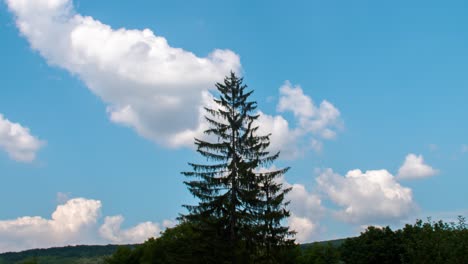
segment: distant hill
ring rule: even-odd
[[[25,264],[29,263],[46,264],[61,264],[65,263],[70,264],[102,264],[105,257],[113,254],[120,245],[79,245],[75,246],[57,247],[45,249],[35,249],[18,252],[0,253],[0,264]],[[324,241],[302,244],[300,248],[304,249],[315,244],[325,244],[330,243],[332,246],[337,247],[341,245],[346,239],[338,239],[334,240]],[[125,246],[133,247],[137,245],[127,245]]]
[[[70,264],[101,264],[106,256],[112,255],[117,249],[118,245],[89,246],[90,245],[81,245],[77,246],[58,247],[45,249],[35,249],[18,252],[0,253],[0,264],[20,264],[24,263],[55,264],[61,264],[65,263]],[[132,247],[135,245],[128,245]]]
[[[334,247],[338,247],[345,242],[346,238],[342,238],[344,239],[338,239],[325,241],[321,241],[309,243],[305,243],[300,245],[302,249],[309,247],[315,244],[330,244]]]

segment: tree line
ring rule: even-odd
[[[340,249],[342,259],[347,263],[380,263],[384,264],[389,263],[408,263],[421,264],[426,263],[443,264],[464,264],[468,263],[468,231],[465,218],[459,215],[457,223],[448,223],[441,221],[432,221],[429,219],[425,222],[418,219],[414,225],[407,224],[401,229],[394,231],[388,227],[382,228],[370,227],[357,238],[347,239]]]
[[[401,229],[393,230],[388,226],[383,228],[370,226],[357,237],[350,238],[327,242],[319,242],[302,245],[297,244],[283,249],[278,253],[280,263],[315,264],[340,264],[344,263],[353,264],[404,264],[408,263],[417,264],[468,264],[468,231],[465,218],[460,216],[457,223],[447,223],[442,221],[418,220],[413,224],[407,224]],[[172,228],[168,229],[157,239],[151,238],[143,244],[133,248],[127,247],[121,247],[110,257],[106,260],[107,264],[165,263],[169,264],[182,263],[205,263],[198,250],[197,241],[202,234],[193,229],[187,222]],[[225,263],[230,261],[219,262]]]

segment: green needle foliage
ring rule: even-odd
[[[281,225],[282,220],[289,216],[289,212],[285,207],[284,196],[290,189],[284,189],[277,179],[286,172],[289,168],[259,173],[259,168],[269,167],[278,157],[280,153],[270,154],[267,150],[270,135],[258,135],[258,126],[256,121],[260,115],[254,114],[257,104],[248,98],[254,91],[247,91],[242,79],[232,73],[221,83],[217,83],[216,87],[219,93],[219,98],[215,98],[216,108],[205,108],[207,113],[205,117],[210,127],[205,131],[210,141],[195,139],[196,150],[211,163],[201,164],[189,163],[193,170],[182,173],[190,179],[185,182],[189,190],[199,201],[199,205],[184,205],[189,214],[181,216],[181,220],[192,223],[202,235],[198,245],[206,258],[205,262],[221,263],[225,262],[236,263],[271,263],[280,262],[278,255],[281,248],[294,243],[289,237],[293,235],[288,228]]]

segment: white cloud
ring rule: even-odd
[[[165,228],[172,228],[176,226],[177,222],[173,220],[169,220],[165,219],[167,220],[163,220],[162,226]]]
[[[315,152],[320,153],[322,151],[323,147],[323,143],[321,141],[314,139],[312,139],[311,142],[311,147]]]
[[[18,123],[14,123],[5,118],[1,113],[0,116],[0,149],[4,150],[11,158],[17,161],[24,162],[30,162],[36,159],[36,155],[39,150],[46,142],[41,141],[36,137],[30,134],[29,128],[25,127]]]
[[[284,189],[291,188],[291,189],[285,198],[285,202],[289,201],[290,203],[287,209],[289,209],[291,214],[288,220],[288,224],[291,230],[298,232],[295,237],[297,242],[304,242],[311,241],[317,233],[319,225],[318,220],[323,217],[325,210],[319,196],[311,192],[307,191],[303,184],[291,184],[282,176],[277,179],[278,183],[282,184]],[[269,168],[260,168],[257,172],[264,172],[278,170],[274,165]]]
[[[289,159],[293,159],[301,155],[301,153],[297,146],[297,141],[300,136],[297,130],[291,130],[288,121],[279,115],[274,116],[265,114],[259,110],[258,126],[259,124],[258,135],[266,135],[271,133],[270,141],[270,145],[268,149],[271,153],[275,153],[281,150],[281,158]]]
[[[292,185],[285,181],[283,183],[285,188],[291,187],[291,191],[287,194],[286,199],[291,201],[289,208],[296,216],[305,217],[309,218],[311,221],[315,221],[322,217],[324,213],[324,209],[320,198],[317,194],[307,191],[306,187],[302,184],[297,183]]]
[[[322,204],[320,197],[314,193],[308,191],[303,184],[292,184],[288,183],[283,175],[275,180],[285,189],[292,188],[286,195],[284,202],[290,201],[289,205],[287,208],[291,214],[288,220],[288,224],[291,230],[297,231],[296,237],[296,241],[301,242],[299,243],[310,241],[312,240],[314,235],[316,235],[319,225],[318,221],[324,214],[325,210]],[[255,172],[260,173],[274,171],[278,169],[274,164],[270,168],[260,168]]]
[[[411,179],[424,178],[432,176],[438,173],[439,171],[424,163],[423,155],[408,154],[403,164],[399,169],[398,173],[398,177],[402,179]]]
[[[157,237],[162,229],[158,223],[148,222],[141,223],[127,229],[123,230],[119,227],[124,219],[121,215],[117,216],[105,217],[103,224],[99,227],[102,203],[98,200],[87,199],[83,198],[75,198],[69,200],[65,203],[57,206],[50,219],[37,216],[26,216],[11,220],[0,220],[0,252],[19,251],[34,248],[43,248],[60,246],[84,244],[133,243],[140,243],[152,236]],[[163,228],[172,226],[175,222],[166,220],[163,223]]]
[[[115,29],[91,17],[76,14],[72,0],[6,0],[9,8],[16,16],[16,23],[22,35],[26,37],[33,49],[38,51],[50,64],[64,68],[81,79],[91,91],[102,99],[107,105],[106,109],[111,121],[130,127],[142,136],[155,142],[169,147],[192,146],[194,137],[204,138],[203,132],[207,127],[204,117],[203,106],[212,103],[209,89],[214,88],[214,83],[222,80],[229,71],[241,72],[240,57],[230,50],[215,50],[206,57],[199,57],[188,51],[170,46],[165,38],[157,35],[148,29],[141,30]],[[271,143],[271,151],[283,150],[282,158],[293,159],[303,152],[310,149],[318,151],[322,149],[321,139],[330,139],[336,137],[336,129],[341,127],[340,112],[330,102],[324,101],[317,107],[310,97],[304,94],[301,88],[286,82],[280,89],[279,112],[292,112],[297,120],[293,129],[281,115],[274,116],[261,113],[260,125],[272,129],[264,132],[272,133]]]
[[[13,220],[6,220],[0,221],[0,252],[23,250],[31,248],[41,248],[66,245],[71,244],[85,243],[89,241],[85,234],[87,230],[95,224],[100,213],[101,203],[100,201],[81,198],[75,198],[62,205],[57,206],[50,219],[46,219],[38,216],[31,217],[27,216],[18,218]]]
[[[140,243],[144,241],[150,237],[158,237],[161,230],[159,224],[151,222],[147,222],[141,223],[131,228],[123,230],[121,229],[121,225],[125,219],[120,215],[115,216],[105,217],[104,224],[99,228],[99,232],[101,236],[105,239],[114,243]]]
[[[340,111],[332,104],[326,100],[322,101],[318,107],[314,103],[310,97],[304,94],[302,88],[299,86],[293,86],[288,80],[280,89],[280,94],[281,96],[277,108],[278,112],[284,112],[291,111],[297,119],[299,129],[304,133],[311,133],[324,139],[331,139],[336,137],[336,130],[342,127],[342,121],[340,118]]]
[[[338,130],[343,127],[343,122],[340,117],[340,112],[334,105],[325,100],[317,107],[314,103],[311,97],[305,94],[300,86],[293,86],[287,81],[284,85],[280,87],[280,98],[277,107],[277,111],[281,113],[290,112],[293,114],[295,123],[292,127],[285,118],[280,115],[272,116],[260,112],[259,124],[262,132],[272,132],[271,143],[271,151],[283,150],[281,158],[289,159],[293,159],[299,156],[304,152],[311,149],[317,152],[321,152],[323,148],[323,144],[322,140],[329,140],[335,138]]]
[[[89,89],[108,105],[107,111],[112,121],[133,128],[142,136],[158,143],[173,147],[186,144],[193,145],[193,135],[199,131],[199,121],[200,107],[203,103],[203,95],[208,89],[213,88],[216,81],[221,81],[230,70],[239,71],[241,67],[239,56],[229,50],[215,50],[206,57],[199,57],[188,51],[170,46],[164,37],[158,36],[148,29],[141,30],[115,29],[91,17],[76,14],[71,0],[7,0],[8,7],[16,16],[16,23],[22,35],[26,37],[33,49],[38,51],[49,63],[65,69],[82,79]],[[190,143],[185,139],[190,136]]]
[[[317,178],[318,188],[333,202],[342,208],[335,213],[343,221],[365,225],[392,222],[409,216],[416,207],[413,198],[411,189],[400,185],[396,180],[395,177],[385,170],[369,170],[364,173],[360,170],[352,170],[347,173],[345,177],[334,173],[330,168],[321,173]]]
[[[323,207],[319,196],[306,190],[305,186],[301,184],[290,184],[285,181],[282,182],[286,188],[291,187],[292,189],[287,195],[285,199],[290,201],[289,208],[291,212],[291,215],[288,220],[288,223],[291,229],[296,231],[296,241],[300,243],[312,241],[318,230],[319,224],[319,220],[323,217],[325,209]]]
[[[280,89],[281,98],[280,99],[277,108],[279,112],[289,111],[293,112],[294,115],[301,118],[306,118],[314,116],[316,114],[317,110],[311,98],[305,95],[304,94],[301,87],[297,86],[293,87],[290,82],[286,81],[284,85]]]
[[[296,242],[300,243],[309,242],[310,242],[313,235],[317,230],[317,223],[312,222],[309,218],[305,217],[299,217],[292,213],[288,220],[288,222],[290,229],[295,231],[296,232],[295,236]]]

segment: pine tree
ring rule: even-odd
[[[289,168],[284,168],[286,169],[275,170],[258,174],[257,176],[260,182],[260,188],[261,194],[260,203],[261,205],[258,218],[260,222],[258,223],[260,234],[262,234],[261,242],[263,247],[263,254],[260,255],[260,260],[265,263],[284,263],[284,260],[281,259],[283,251],[294,245],[294,240],[290,239],[295,233],[289,230],[289,228],[281,225],[281,221],[290,216],[290,213],[285,208],[290,202],[284,202],[285,196],[291,189],[291,188],[284,189],[281,183],[277,183],[277,178],[284,174]]]
[[[208,141],[195,138],[196,151],[212,163],[202,164],[189,163],[193,170],[189,172],[182,173],[192,180],[185,182],[189,190],[199,201],[199,205],[183,205],[189,212],[180,219],[194,223],[206,239],[200,242],[201,251],[207,250],[211,252],[209,261],[218,262],[227,260],[233,263],[250,263],[262,259],[272,261],[272,249],[290,242],[287,237],[291,234],[286,227],[281,226],[281,221],[288,216],[289,212],[285,209],[284,196],[287,192],[276,179],[286,172],[289,168],[263,173],[255,172],[261,167],[268,167],[279,156],[279,152],[272,155],[266,150],[270,143],[269,139],[270,135],[258,135],[258,127],[255,123],[259,116],[253,113],[257,106],[256,102],[248,100],[253,91],[246,91],[247,86],[243,84],[243,80],[232,73],[221,83],[217,83],[216,88],[220,94],[219,98],[215,98],[216,108],[205,108],[207,113],[205,117],[210,126],[204,133],[212,139]]]

